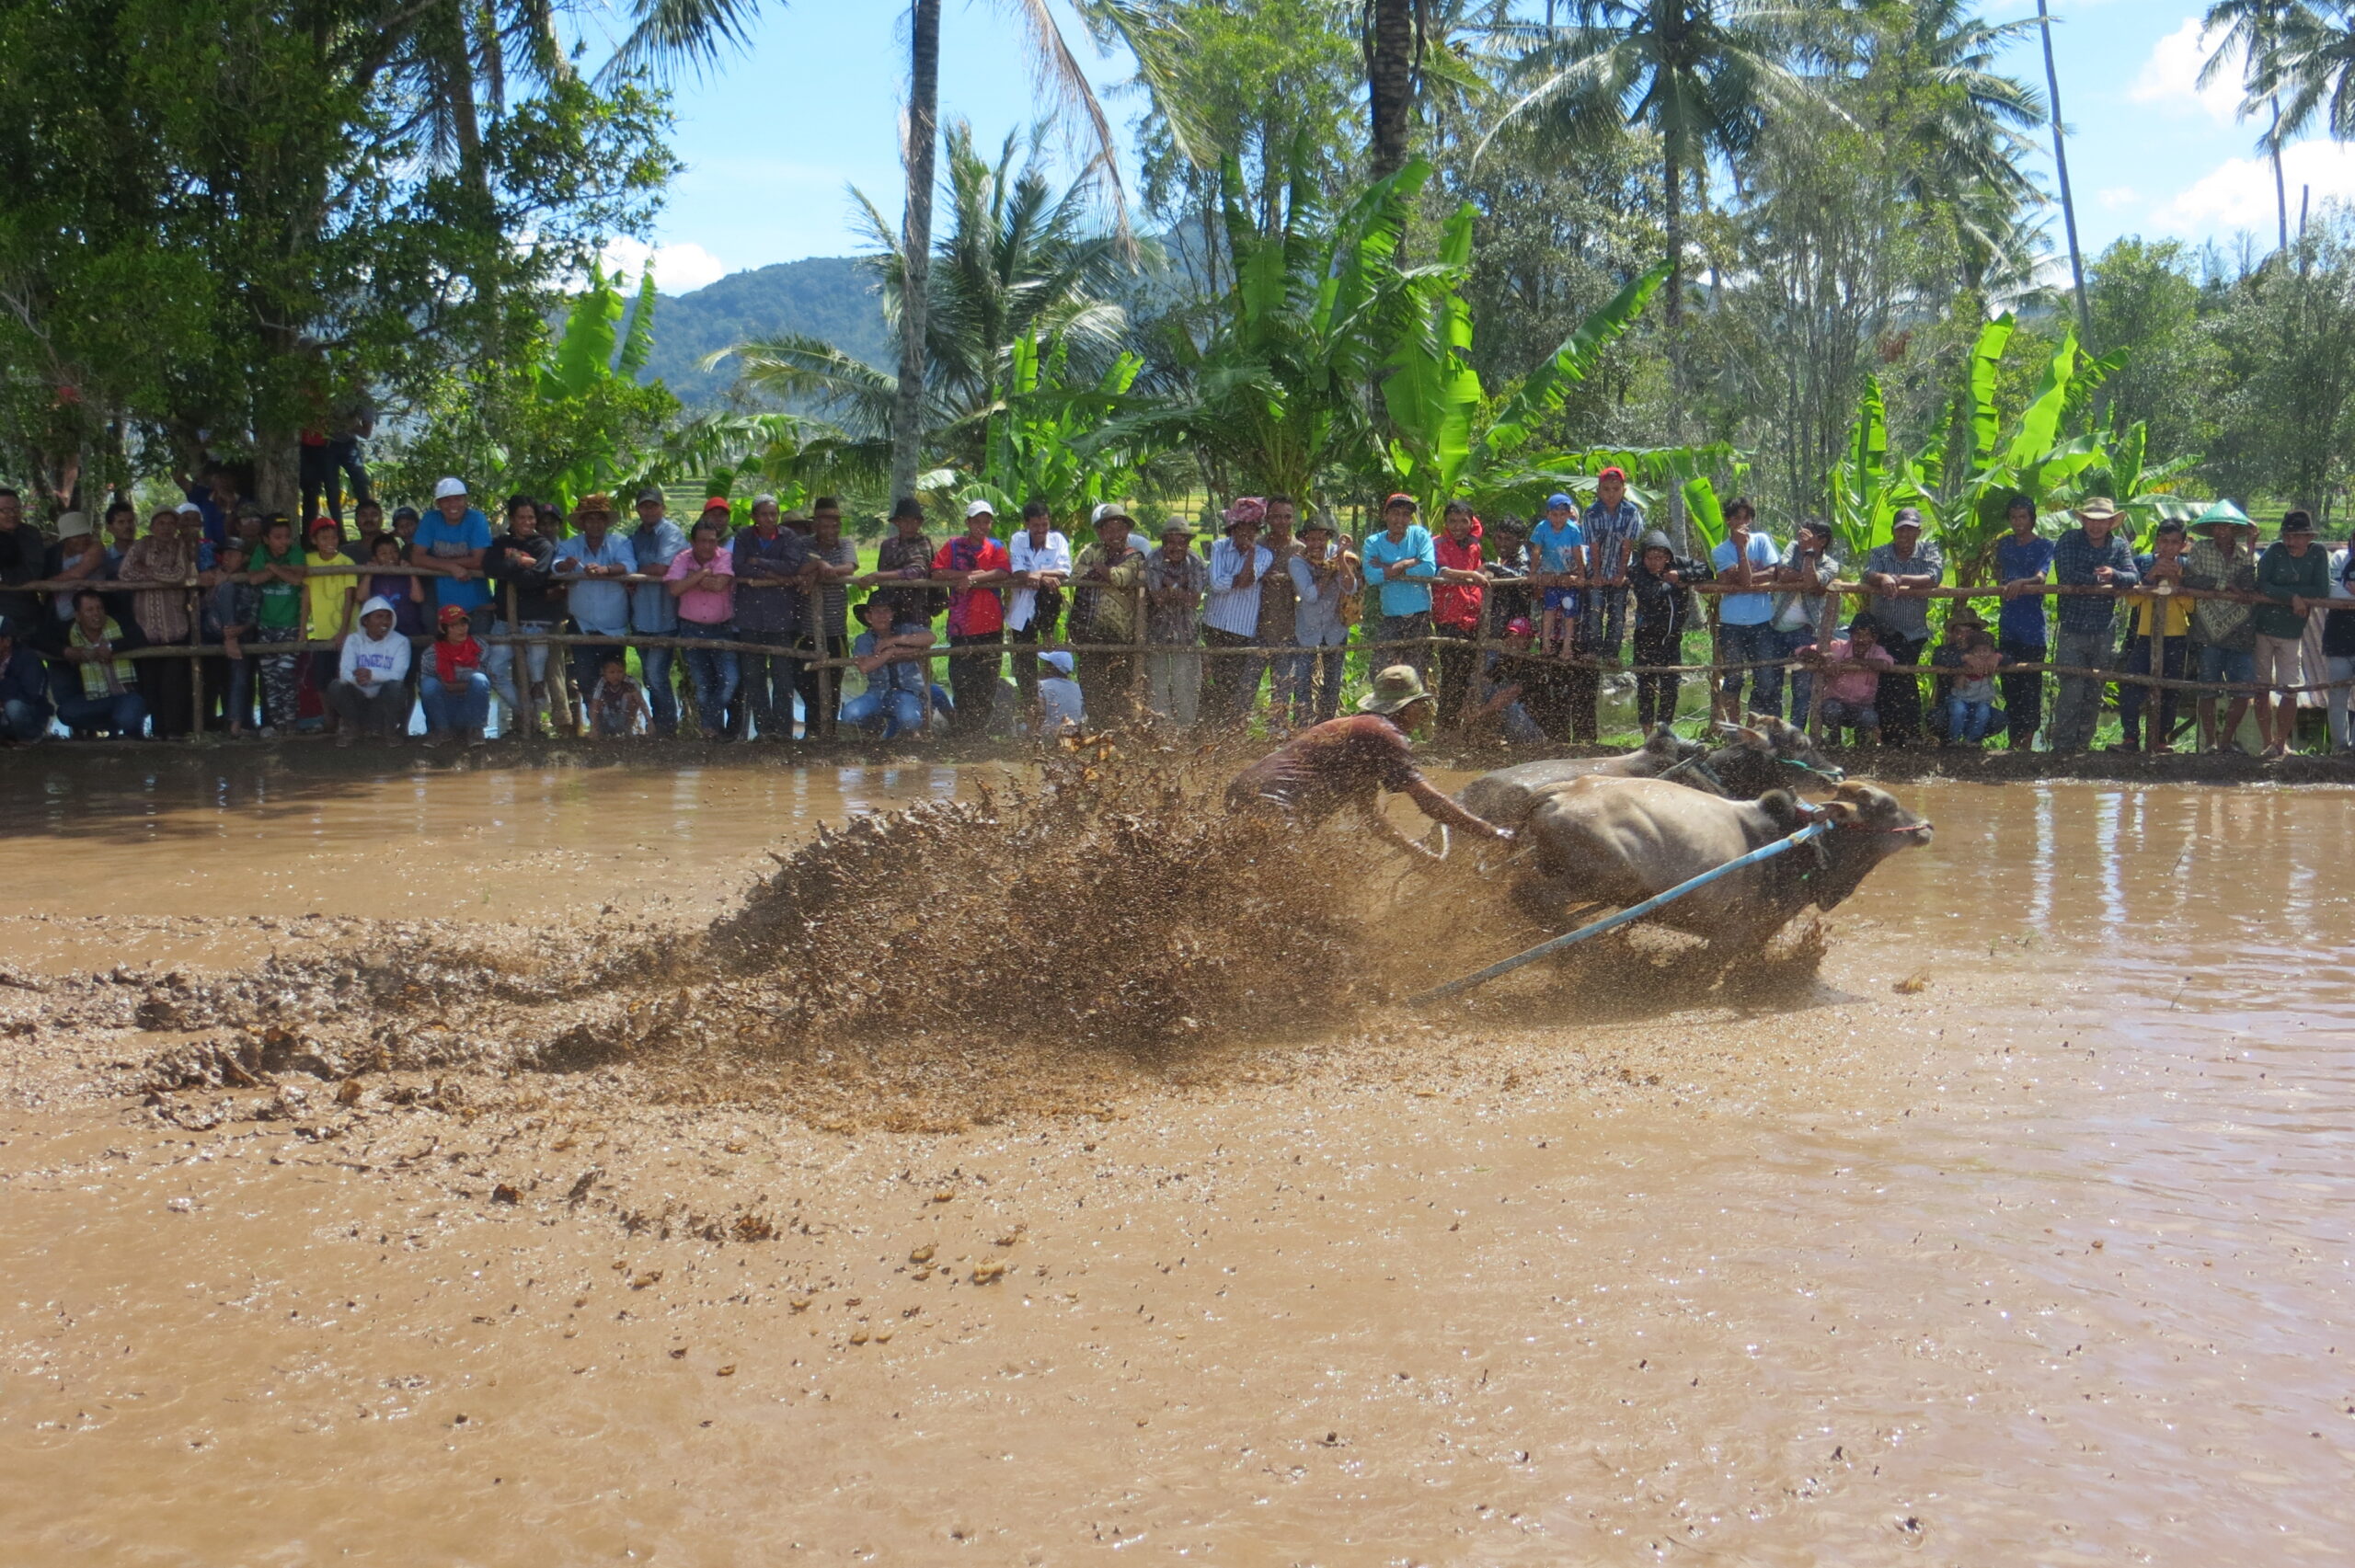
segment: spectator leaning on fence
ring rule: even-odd
[[[201,625],[203,641],[222,646],[222,654],[205,658],[205,691],[218,699],[222,725],[233,738],[241,738],[254,728],[254,675],[257,661],[247,655],[242,642],[256,635],[261,595],[247,572],[251,551],[244,539],[233,536],[216,551],[217,578],[202,601]]]
[[[1269,697],[1268,721],[1271,733],[1283,730],[1312,657],[1299,651],[1296,637],[1298,601],[1290,566],[1304,549],[1296,535],[1297,504],[1289,495],[1272,494],[1265,498],[1264,532],[1261,542],[1273,557],[1273,565],[1261,579],[1258,620],[1255,641],[1269,651],[1263,663],[1269,677]],[[1243,704],[1246,711],[1256,704],[1258,679],[1256,670]]]
[[[622,579],[643,568],[634,543],[612,532],[613,501],[603,491],[580,498],[573,517],[580,531],[558,542],[548,559],[551,582],[563,585],[573,634],[597,641],[573,645],[569,666],[576,700],[582,702],[600,677],[604,655],[619,649],[633,623],[633,591]],[[664,705],[653,671],[652,649],[645,655],[658,731],[661,728]],[[656,635],[676,635],[675,611],[669,630]],[[649,585],[670,601],[672,597],[660,585]]]
[[[1566,658],[1573,650],[1580,604],[1579,584],[1583,580],[1585,569],[1584,534],[1571,496],[1558,491],[1547,499],[1544,519],[1531,533],[1528,576],[1538,595],[1537,615],[1538,645],[1541,654]]]
[[[1577,651],[1614,665],[1621,656],[1627,594],[1627,575],[1646,524],[1642,509],[1627,493],[1627,480],[1624,469],[1608,465],[1597,475],[1596,498],[1584,510],[1580,522],[1587,572],[1587,585],[1578,623]]]
[[[337,744],[347,748],[363,734],[394,739],[407,732],[411,704],[408,679],[413,652],[407,639],[396,632],[395,606],[382,598],[372,598],[361,604],[357,629],[345,639],[339,657],[339,675],[328,690],[328,702],[341,721]]]
[[[1438,640],[1437,726],[1442,729],[1459,728],[1471,700],[1480,657],[1476,645],[1481,635],[1488,576],[1484,568],[1482,526],[1468,501],[1453,499],[1443,509],[1442,532],[1432,544],[1440,573],[1431,592],[1433,635]]]
[[[2183,581],[2191,589],[2255,593],[2255,556],[2247,548],[2248,521],[2234,502],[2221,498],[2190,524],[2198,537],[2185,555]],[[2249,683],[2255,680],[2254,649],[2255,632],[2249,604],[2232,601],[2204,599],[2194,602],[2193,630],[2200,647],[2200,681],[2205,686],[2220,682]],[[2227,715],[2220,729],[2217,716],[2218,692],[2204,690],[2196,700],[2202,751],[2213,751],[2232,743],[2251,704],[2247,692],[2231,692]]]
[[[2110,498],[2094,496],[2075,509],[2080,526],[2064,533],[2054,546],[2053,578],[2060,586],[2107,589],[2131,588],[2140,581],[2131,553],[2113,531],[2121,513]],[[2054,617],[2058,624],[2052,662],[2057,666],[2108,670],[2115,649],[2116,601],[2101,595],[2062,596]],[[2082,752],[2090,746],[2099,717],[2104,680],[2098,675],[2061,675],[2057,682],[2051,747],[2056,753]]]
[[[0,615],[0,743],[31,744],[48,737],[54,715],[47,670],[38,651],[20,638],[16,622]]]
[[[2177,594],[2143,591],[2133,596],[2130,611],[2127,652],[2121,668],[2130,674],[2159,673],[2165,679],[2182,680],[2188,666],[2193,602]],[[2123,736],[2122,751],[2145,749],[2141,722],[2145,705],[2154,707],[2146,750],[2169,752],[2179,704],[2179,692],[2170,688],[2154,692],[2139,684],[2121,682],[2119,691],[2119,708]],[[2189,540],[2183,521],[2170,519],[2157,524],[2152,554],[2136,556],[2136,567],[2144,590],[2159,586],[2181,587],[2184,578],[2184,554]],[[2155,619],[2164,650],[2155,672],[2153,661],[2153,626]]]
[[[492,532],[486,516],[472,507],[465,481],[451,475],[436,483],[433,513],[420,521],[414,540],[409,564],[433,571],[439,579],[433,586],[437,608],[456,607],[471,612],[488,604],[490,591],[481,574],[483,557],[491,542]]]
[[[1818,642],[1818,628],[1832,625],[1840,607],[1837,598],[1821,592],[1837,579],[1841,564],[1832,555],[1833,532],[1830,522],[1817,517],[1802,521],[1774,578],[1781,590],[1775,595],[1772,625],[1779,658],[1791,658],[1799,648]],[[1787,669],[1790,722],[1801,726],[1809,724],[1813,688],[1812,672],[1796,663]]]
[[[843,537],[841,502],[833,496],[821,496],[812,503],[808,574],[801,647],[809,654],[833,659],[845,658],[847,647],[847,585],[857,574],[857,546]],[[821,722],[828,705],[823,693],[839,690],[840,672],[823,673],[805,660],[796,675],[806,722]]]
[[[1337,525],[1329,515],[1319,510],[1300,530],[1300,549],[1287,565],[1295,598],[1294,637],[1304,661],[1288,727],[1297,729],[1338,717],[1350,629],[1362,604],[1362,583],[1357,574],[1358,558],[1338,544]]]
[[[1055,642],[1063,605],[1063,586],[1073,571],[1073,555],[1067,537],[1053,528],[1051,509],[1044,501],[1033,499],[1023,506],[1022,523],[1007,543],[1012,588],[1006,602],[1005,622],[1009,640],[1015,647],[1015,674],[1026,711],[1034,702],[1040,673],[1036,658],[1028,657],[1040,644]]]
[[[1869,612],[1880,648],[1896,665],[1917,666],[1929,637],[1927,589],[1937,588],[1944,577],[1944,560],[1936,542],[1924,537],[1924,519],[1918,508],[1907,507],[1899,509],[1891,521],[1892,541],[1867,553],[1862,581],[1873,593]],[[1881,740],[1891,745],[1910,745],[1920,739],[1922,729],[1921,693],[1917,676],[1892,672],[1882,676],[1876,702]]]
[[[958,735],[979,736],[989,729],[1002,669],[1005,610],[999,585],[1011,574],[1010,554],[994,538],[994,514],[991,502],[977,498],[965,507],[965,532],[942,545],[930,565],[933,573],[957,578],[948,607],[948,640],[952,647],[963,650],[948,659],[949,682],[957,706],[950,728]]]
[[[678,637],[689,642],[683,659],[695,692],[702,734],[706,740],[726,739],[724,713],[739,680],[736,655],[732,650],[694,647],[695,643],[729,639],[733,590],[732,563],[720,542],[721,525],[708,510],[691,529],[689,549],[674,559],[665,576],[668,589],[679,604]]]
[[[1197,720],[1202,679],[1200,656],[1198,652],[1200,605],[1209,585],[1209,565],[1189,547],[1196,531],[1184,518],[1173,514],[1161,524],[1161,546],[1144,557],[1142,570],[1146,604],[1145,640],[1146,703],[1154,717],[1182,729],[1190,729]]]
[[[2327,555],[2316,544],[2315,523],[2310,512],[2299,509],[2285,515],[2277,542],[2267,550],[2256,567],[2257,589],[2269,601],[2256,607],[2254,615],[2256,679],[2273,689],[2270,702],[2259,695],[2259,728],[2266,740],[2265,757],[2277,760],[2286,756],[2293,744],[2298,703],[2293,690],[2306,682],[2303,653],[2308,615],[2326,606],[2330,583]]]
[[[511,496],[504,509],[505,528],[486,552],[485,571],[494,592],[488,624],[493,636],[519,635],[529,640],[523,647],[524,678],[520,684],[514,677],[518,649],[512,643],[493,644],[485,662],[494,694],[505,704],[509,717],[502,722],[502,733],[536,734],[548,705],[546,685],[551,645],[540,640],[553,632],[561,616],[560,589],[551,572],[557,545],[542,521],[540,507],[530,497]],[[511,624],[508,614],[511,600],[514,612]]]
[[[40,608],[37,596],[14,586],[41,580],[45,559],[45,542],[39,531],[25,520],[18,491],[0,485],[0,616],[29,631],[40,624]]]
[[[2324,626],[2322,644],[2329,686],[2326,700],[2329,741],[2335,755],[2355,755],[2355,738],[2349,733],[2349,680],[2355,680],[2355,539],[2348,548],[2333,552],[2329,557],[2330,605]]]
[[[1427,529],[1415,521],[1416,501],[1405,494],[1393,494],[1384,503],[1382,530],[1369,536],[1362,549],[1366,578],[1377,587],[1381,614],[1376,641],[1385,644],[1407,643],[1404,647],[1384,647],[1373,657],[1411,666],[1420,678],[1428,673],[1431,603],[1430,584],[1439,575],[1434,544]]]
[[[1097,536],[1076,559],[1067,638],[1074,643],[1121,646],[1131,643],[1139,625],[1135,589],[1143,579],[1144,556],[1130,541],[1133,520],[1125,505],[1108,501],[1096,507],[1090,521]],[[1115,725],[1132,711],[1135,670],[1132,654],[1098,651],[1081,655],[1078,673],[1087,709],[1098,725]]]
[[[666,515],[666,504],[660,488],[647,487],[637,495],[635,508],[638,524],[626,542],[636,574],[651,579],[626,589],[627,629],[641,637],[670,639],[676,635],[677,604],[663,582],[672,561],[687,547],[686,532]],[[675,732],[680,712],[672,675],[675,648],[648,646],[638,651],[655,735],[667,737]]]
[[[1641,538],[1636,562],[1629,574],[1635,613],[1634,639],[1637,724],[1647,734],[1656,726],[1674,722],[1682,675],[1670,667],[1681,662],[1682,640],[1694,609],[1690,583],[1708,579],[1708,569],[1698,563],[1676,557],[1667,533],[1654,529]]]
[[[251,579],[259,590],[255,642],[270,647],[301,643],[304,630],[304,571],[301,553],[294,544],[293,522],[282,515],[270,518],[263,531],[261,545],[249,560]],[[299,675],[296,652],[291,647],[258,657],[258,679],[262,699],[264,738],[295,724],[299,712]]]
[[[1248,648],[1257,641],[1262,585],[1276,565],[1273,552],[1258,542],[1265,513],[1264,502],[1258,497],[1239,498],[1226,512],[1222,536],[1212,545],[1209,565],[1208,592],[1202,614],[1202,640],[1214,656],[1205,656],[1202,686],[1202,717],[1216,727],[1239,727],[1247,722],[1250,703],[1258,688],[1259,661],[1244,656],[1214,657],[1215,650]]]
[[[924,531],[925,515],[921,503],[913,497],[901,497],[894,503],[890,520],[893,533],[878,547],[877,570],[857,580],[864,586],[886,585],[883,589],[900,620],[928,625],[947,606],[947,593],[924,585],[924,579],[930,575],[936,550]]]
[[[1746,711],[1742,694],[1746,680],[1752,683],[1751,706],[1777,715],[1781,713],[1782,674],[1780,664],[1766,662],[1783,658],[1782,642],[1773,632],[1774,596],[1764,590],[1775,582],[1782,554],[1771,538],[1755,531],[1755,508],[1745,498],[1737,498],[1724,509],[1729,535],[1713,548],[1710,560],[1718,582],[1730,590],[1721,596],[1719,606],[1719,655],[1728,668],[1717,697],[1716,716],[1729,722],[1740,722]]]
[[[1997,626],[1998,647],[2006,664],[2041,665],[2048,662],[2049,636],[2044,584],[2053,560],[2055,544],[2038,533],[2035,501],[2024,495],[2014,495],[2006,504],[2007,533],[1993,547],[1994,572],[2003,595]],[[2006,670],[2002,679],[2010,750],[2029,750],[2043,721],[2043,671],[2031,669]]]
[[[777,647],[777,654],[739,653],[741,706],[747,721],[736,731],[741,739],[756,733],[764,739],[784,741],[792,738],[797,663],[788,651],[801,635],[802,587],[808,574],[809,548],[806,534],[798,527],[786,527],[775,497],[762,493],[752,501],[752,526],[737,533],[729,551],[737,579],[733,618],[736,639]]]

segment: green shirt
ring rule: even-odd
[[[258,585],[259,605],[257,625],[264,629],[299,629],[303,624],[304,590],[304,586],[270,578]],[[305,564],[300,548],[291,545],[283,555],[273,555],[265,543],[255,549],[249,567],[256,572],[269,567],[302,567]]]
[[[2281,638],[2302,638],[2305,630],[2306,620],[2290,608],[2289,601],[2294,596],[2318,600],[2329,597],[2328,552],[2312,541],[2303,555],[2292,555],[2285,544],[2277,542],[2268,548],[2257,566],[2257,589],[2274,601],[2254,609],[2253,628],[2260,635]]]

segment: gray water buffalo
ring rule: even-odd
[[[1849,897],[1873,867],[1893,853],[1930,842],[1932,827],[1875,784],[1844,782],[1813,810],[1786,790],[1775,790],[1754,801],[1730,801],[1661,780],[1589,777],[1546,791],[1534,805],[1520,834],[1531,864],[1513,890],[1524,909],[1551,926],[1580,907],[1627,908],[1806,827],[1820,815],[1834,822],[1833,830],[1777,857],[1731,874],[1662,908],[1651,921],[1706,938],[1714,948],[1752,949],[1809,906],[1829,910]]]
[[[1544,793],[1581,777],[1657,778],[1667,775],[1692,788],[1735,798],[1751,798],[1805,781],[1838,782],[1844,774],[1821,753],[1806,731],[1774,715],[1752,714],[1748,726],[1720,725],[1724,743],[1712,750],[1681,738],[1664,725],[1656,728],[1641,749],[1609,758],[1543,760],[1495,771],[1471,781],[1458,793],[1458,801],[1476,815],[1502,826],[1517,826]]]

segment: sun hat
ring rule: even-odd
[[[92,528],[85,513],[77,510],[63,513],[57,521],[57,537],[62,541],[68,538],[86,536],[92,532]]]
[[[1096,506],[1091,514],[1091,525],[1099,527],[1108,521],[1117,520],[1133,523],[1134,518],[1124,503],[1108,501]]]
[[[2300,510],[2293,510],[2285,515],[2278,532],[2283,538],[2292,533],[2313,534],[2317,530],[2310,513]]]
[[[2235,527],[2249,525],[2250,520],[2231,499],[2220,498],[2211,504],[2190,523],[2193,530],[2204,530],[2220,525]]]
[[[995,517],[994,504],[984,498],[978,498],[967,503],[963,515],[969,521],[978,516],[987,516]]]
[[[592,514],[611,516],[613,511],[613,499],[609,494],[603,492],[592,492],[579,498],[574,506],[573,511],[576,519]]]
[[[437,618],[440,624],[446,625],[454,621],[469,619],[468,612],[465,608],[455,605],[445,605],[441,608]]]
[[[2097,496],[2089,498],[2074,509],[2074,515],[2082,521],[2113,521],[2122,514],[2114,500],[2108,497]]]
[[[1503,630],[1507,636],[1527,635],[1534,636],[1534,628],[1530,621],[1524,617],[1516,617],[1508,622]]]
[[[1048,650],[1040,653],[1040,658],[1042,663],[1050,665],[1065,677],[1072,676],[1074,667],[1074,654],[1066,650]]]
[[[388,600],[381,596],[373,596],[361,606],[360,614],[363,622],[367,615],[380,612],[388,614],[396,614],[395,608]]]
[[[1361,713],[1382,715],[1394,714],[1430,697],[1419,673],[1411,665],[1400,664],[1384,668],[1374,677],[1373,690],[1358,701],[1357,707]]]
[[[1162,522],[1158,531],[1160,536],[1166,538],[1174,533],[1191,537],[1200,531],[1188,520],[1181,515],[1173,514]]]
[[[468,489],[464,480],[455,476],[445,476],[437,483],[434,488],[433,498],[436,501],[455,497],[463,498],[468,495]]]

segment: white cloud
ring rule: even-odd
[[[2271,165],[2262,157],[2230,159],[2157,208],[2153,219],[2159,228],[2197,237],[2246,230],[2269,235],[2279,222]],[[2355,146],[2324,141],[2292,143],[2283,153],[2284,179],[2293,223],[2303,187],[2310,189],[2312,205],[2318,210],[2326,200],[2355,201]]]
[[[671,295],[697,289],[719,280],[733,269],[703,247],[691,242],[652,246],[626,235],[608,240],[602,253],[607,268],[619,268],[630,274],[634,283],[641,270],[650,264],[660,290]]]
[[[2159,40],[2126,95],[2133,104],[2184,111],[2200,110],[2221,125],[2236,123],[2241,97],[2237,55],[2224,65],[2211,84],[2203,88],[2198,80],[2211,50],[2199,19],[2193,17]]]
[[[2135,207],[2140,204],[2142,199],[2138,191],[2132,187],[2105,188],[2097,193],[2097,200],[2103,208],[2113,211]]]

